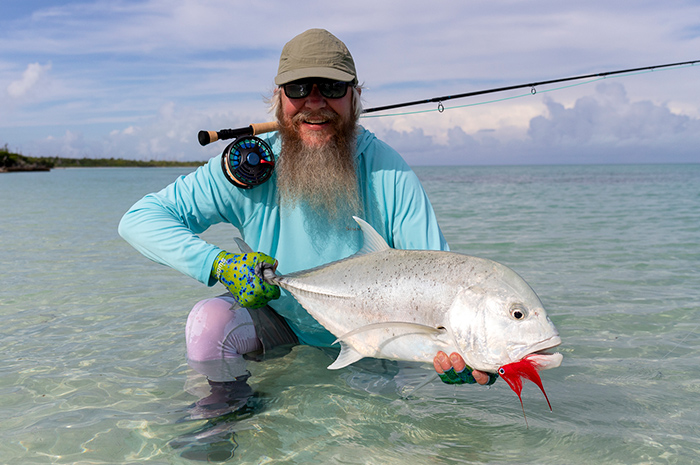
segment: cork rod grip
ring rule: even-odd
[[[278,122],[267,122],[265,123],[259,123],[251,124],[250,126],[252,129],[252,135],[256,135],[274,131],[278,129]]]
[[[223,140],[245,136],[261,134],[277,130],[278,126],[277,122],[267,122],[265,123],[258,123],[252,124],[246,127],[235,129],[223,129],[219,131],[199,131],[198,138],[200,145],[204,146],[209,144],[218,140]]]

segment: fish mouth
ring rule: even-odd
[[[562,344],[559,336],[555,336],[539,343],[532,347],[530,352],[521,358],[528,361],[533,365],[535,369],[540,370],[555,368],[561,365],[564,356],[558,352],[553,352],[550,350]]]

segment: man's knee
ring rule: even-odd
[[[238,356],[258,349],[259,343],[252,320],[247,310],[240,307],[234,299],[226,296],[222,296],[201,301],[194,306],[188,318],[186,328],[186,336],[187,352],[189,360],[205,361]]]

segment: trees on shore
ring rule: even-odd
[[[53,168],[84,167],[164,167],[197,166],[204,164],[207,161],[195,162],[183,162],[150,160],[152,161],[132,160],[117,158],[102,159],[94,158],[82,158],[44,157],[29,157],[15,153],[10,152],[6,144],[4,147],[0,147],[0,172],[27,171],[48,171]]]

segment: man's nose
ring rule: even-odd
[[[311,92],[306,98],[305,104],[308,108],[315,109],[322,108],[326,106],[326,102],[324,97],[321,94],[316,84],[314,84]]]

